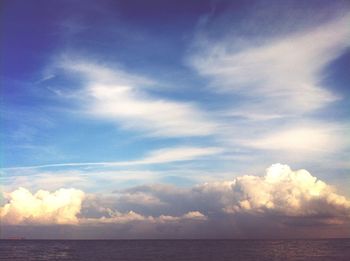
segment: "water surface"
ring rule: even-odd
[[[313,260],[317,261],[328,260],[339,260],[350,261],[350,239],[333,239],[331,240],[0,240],[0,260],[31,260],[35,261],[44,260],[82,260],[84,261],[95,260],[103,261],[108,260],[141,260],[145,261],[150,260],[157,260],[161,261],[172,260],[176,261],[189,260],[219,261],[222,260],[241,260],[245,261],[254,260]]]

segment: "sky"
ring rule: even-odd
[[[350,3],[344,0],[276,1],[244,1],[206,0],[168,1],[152,0],[80,1],[6,0],[1,2],[0,15],[0,237],[92,239],[147,238],[258,238],[349,237],[350,215],[350,129],[349,112],[350,90]]]

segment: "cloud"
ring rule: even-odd
[[[9,171],[4,171],[1,174],[0,181],[5,192],[6,191],[14,190],[19,187],[23,187],[31,191],[36,190],[43,188],[47,190],[55,190],[59,189],[63,187],[72,186],[72,184],[78,184],[84,187],[91,185],[88,180],[86,174],[78,171],[70,171],[58,172],[60,171],[52,172],[38,172],[28,171],[22,168],[17,171],[13,169]]]
[[[93,225],[93,224],[97,225],[106,224],[124,224],[134,222],[160,223],[160,224],[176,222],[188,221],[192,220],[193,221],[204,221],[208,218],[201,213],[197,211],[191,211],[183,215],[179,216],[161,215],[157,217],[149,216],[144,216],[132,211],[126,213],[122,213],[114,211],[109,210],[109,216],[107,217],[104,216],[99,218],[83,218],[80,220],[80,224],[84,225],[88,224]]]
[[[318,179],[303,169],[294,171],[288,165],[274,164],[268,168],[264,176],[252,175],[239,176],[231,180],[210,182],[186,188],[160,184],[138,186],[118,191],[108,196],[95,193],[87,194],[77,189],[60,189],[52,193],[41,190],[34,195],[24,188],[20,188],[10,193],[4,193],[5,198],[8,202],[1,207],[0,212],[3,226],[20,224],[33,225],[48,224],[74,225],[82,231],[89,228],[102,229],[107,228],[120,233],[114,237],[145,237],[155,235],[163,237],[183,236],[190,237],[194,235],[224,237],[247,236],[258,237],[262,235],[292,235],[299,236],[308,231],[314,235],[326,235],[331,230],[337,235],[344,235],[344,229],[350,222],[350,200],[336,193],[333,187]],[[316,226],[318,231],[313,231]]]
[[[318,179],[305,170],[292,170],[288,165],[274,164],[267,169],[265,175],[247,175],[239,176],[231,180],[213,181],[187,188],[161,184],[145,185],[117,191],[115,196],[107,199],[97,198],[89,202],[90,206],[85,208],[85,216],[89,215],[98,206],[100,213],[92,220],[87,221],[97,224],[101,216],[105,216],[102,222],[111,225],[116,224],[139,223],[133,230],[134,235],[154,235],[158,225],[162,225],[163,237],[179,236],[178,231],[182,231],[179,235],[190,237],[196,235],[202,237],[251,237],[276,236],[280,237],[299,236],[305,236],[306,231],[311,236],[340,235],[344,235],[344,230],[350,222],[350,200],[336,193],[333,187]],[[196,225],[188,225],[190,221],[196,221]],[[177,225],[176,230],[172,225],[175,221]],[[101,209],[104,204],[109,210]]]
[[[164,208],[160,213],[154,212],[147,213],[141,209],[143,208],[134,208],[135,204],[141,206],[156,206],[165,207],[165,205],[157,198],[151,195],[141,194],[135,194],[130,197],[124,195],[120,197],[110,196],[104,196],[93,194],[89,194],[86,199],[83,205],[80,221],[80,224],[84,225],[88,224],[92,225],[113,224],[123,224],[139,222],[144,223],[159,224],[188,222],[191,221],[203,221],[208,220],[206,216],[200,212],[195,210],[191,210],[176,214],[168,214]],[[128,207],[123,209],[123,205]]]
[[[344,9],[334,18],[320,23],[316,17],[299,19],[297,31],[294,23],[282,22],[278,25],[270,24],[258,23],[260,18],[255,17],[255,13],[248,17],[248,22],[254,25],[254,34],[248,33],[251,28],[230,28],[231,31],[223,29],[221,38],[220,33],[211,34],[210,27],[212,22],[217,28],[220,18],[211,17],[212,21],[208,21],[208,27],[201,27],[192,47],[188,60],[190,66],[196,70],[200,76],[208,79],[210,91],[223,95],[232,102],[222,104],[220,116],[227,119],[220,129],[221,133],[217,135],[224,146],[229,146],[259,154],[262,150],[266,153],[264,158],[271,156],[270,160],[285,160],[297,162],[324,160],[324,155],[342,155],[348,147],[346,128],[337,118],[325,121],[328,116],[320,113],[324,109],[329,109],[332,104],[343,98],[329,86],[329,65],[347,51],[349,47],[350,30],[348,25],[350,20],[350,13]],[[237,23],[237,27],[245,25],[244,18],[241,23]],[[293,10],[299,15],[304,13],[299,10]]]
[[[270,114],[275,115],[285,114],[290,115],[298,115],[319,109],[340,98],[321,84],[324,77],[323,71],[328,63],[341,55],[349,46],[350,30],[348,26],[350,15],[346,14],[331,22],[312,28],[278,37],[263,38],[244,38],[244,34],[239,37],[228,37],[214,40],[198,38],[196,54],[191,56],[190,63],[197,71],[201,75],[208,77],[212,82],[213,90],[242,96],[247,102],[235,108],[238,114],[244,116],[246,112],[249,119],[253,115],[259,115],[263,110],[265,117]]]
[[[65,57],[57,66],[72,75],[78,74],[83,87],[74,97],[81,102],[81,106],[84,113],[97,118],[115,122],[122,128],[143,132],[147,135],[159,137],[171,137],[204,136],[210,135],[216,130],[216,125],[195,103],[177,101],[159,97],[152,95],[147,91],[147,87],[153,83],[152,81],[136,75],[130,74],[118,68],[114,68],[103,66],[93,62],[79,60],[75,62]]]
[[[138,162],[142,164],[159,163],[181,161],[192,160],[204,157],[209,156],[215,155],[223,152],[223,149],[216,147],[177,147],[173,148],[170,148],[157,150],[153,152],[142,160]]]
[[[137,165],[158,164],[171,163],[169,162],[188,161],[195,160],[209,156],[220,154],[224,151],[222,148],[216,147],[197,147],[183,146],[181,147],[164,148],[152,151],[145,156],[145,157],[138,160],[123,161],[109,162],[81,162],[65,163],[49,164],[28,166],[16,167],[3,168],[3,170],[9,170],[32,169],[44,168],[57,167],[68,167],[91,166],[103,166],[107,167],[116,166],[128,166]]]
[[[10,224],[77,224],[78,222],[77,214],[79,214],[84,196],[84,192],[76,189],[60,189],[52,193],[44,190],[39,190],[37,193],[33,194],[26,189],[21,187],[14,191],[5,195],[5,197],[9,202],[0,208],[0,216],[3,223]]]
[[[0,216],[3,224],[14,225],[20,224],[25,225],[82,225],[93,224],[97,225],[106,224],[122,224],[140,221],[145,222],[156,223],[179,222],[185,220],[195,220],[202,221],[207,219],[202,213],[195,211],[190,211],[180,216],[161,215],[157,217],[151,216],[147,216],[131,211],[122,213],[116,210],[101,206],[94,205],[94,212],[103,216],[97,217],[88,217],[78,216],[84,209],[83,200],[95,197],[86,197],[83,191],[75,189],[66,189],[62,188],[54,192],[50,193],[49,191],[41,190],[34,194],[22,187],[10,193],[5,194],[5,199],[9,202],[4,204],[0,209]],[[88,203],[85,207],[92,203]]]
[[[300,170],[294,171],[287,165],[275,164],[268,168],[264,176],[260,176],[246,175],[238,177],[230,181],[224,181],[210,182],[187,189],[161,185],[142,186],[122,191],[121,201],[127,200],[128,205],[123,207],[133,207],[139,210],[147,213],[152,212],[164,211],[169,214],[177,214],[186,212],[193,209],[195,205],[197,210],[210,218],[214,218],[218,215],[229,215],[233,217],[243,214],[248,215],[258,215],[262,218],[270,216],[291,216],[296,218],[300,218],[308,216],[313,217],[324,217],[325,219],[336,218],[349,220],[350,216],[350,201],[343,196],[336,194],[331,186],[313,176],[307,170]],[[147,204],[148,200],[141,200],[147,198],[158,204]]]
[[[266,134],[247,140],[240,141],[246,146],[260,149],[271,150],[276,150],[282,152],[298,152],[299,154],[304,156],[311,153],[330,153],[341,149],[347,146],[345,130],[346,128],[332,124],[316,124],[312,125],[310,124],[303,126],[301,124],[298,126],[292,126],[288,128],[272,130]]]
[[[126,185],[130,186],[132,184],[142,184],[153,181],[162,176],[162,172],[146,170],[114,170],[106,170],[86,168],[81,170],[59,169],[61,170],[44,171],[33,169],[14,169],[6,170],[1,172],[0,182],[2,186],[3,191],[9,192],[14,190],[19,187],[23,187],[31,191],[35,191],[44,188],[51,191],[59,189],[63,187],[73,187],[84,191],[87,190],[112,190],[116,187],[125,187]],[[100,184],[105,184],[101,189]]]
[[[235,213],[236,212],[269,213],[269,212],[291,216],[312,216],[343,217],[350,218],[350,201],[343,196],[336,194],[331,187],[324,182],[311,175],[307,170],[303,170],[292,171],[288,165],[275,164],[267,169],[265,176],[261,177],[247,175],[235,179],[231,186],[235,200],[234,204],[225,207],[224,211]]]

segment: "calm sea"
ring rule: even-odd
[[[215,261],[226,260],[242,260],[246,261],[253,260],[316,260],[320,261],[325,260],[350,260],[350,239],[334,239],[330,240],[84,240],[0,240],[0,260],[7,260],[11,261],[20,260],[31,260],[35,261],[44,260],[84,260],[82,261],[95,260],[101,261],[110,260],[140,260],[144,261],[151,260],[157,260],[161,261],[172,260],[176,261],[187,260],[211,260]]]

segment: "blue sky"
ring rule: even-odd
[[[189,190],[201,183],[224,182],[247,174],[263,177],[266,169],[274,163],[288,164],[292,170],[305,169],[334,188],[342,195],[349,196],[349,117],[350,5],[344,1],[157,1],[4,1],[1,11],[1,183],[4,194],[22,187],[34,192],[40,189],[50,191],[71,187],[91,194],[112,195],[116,191],[153,184]],[[126,211],[134,211],[131,204],[129,208],[123,205]],[[185,218],[186,213],[172,213]]]

